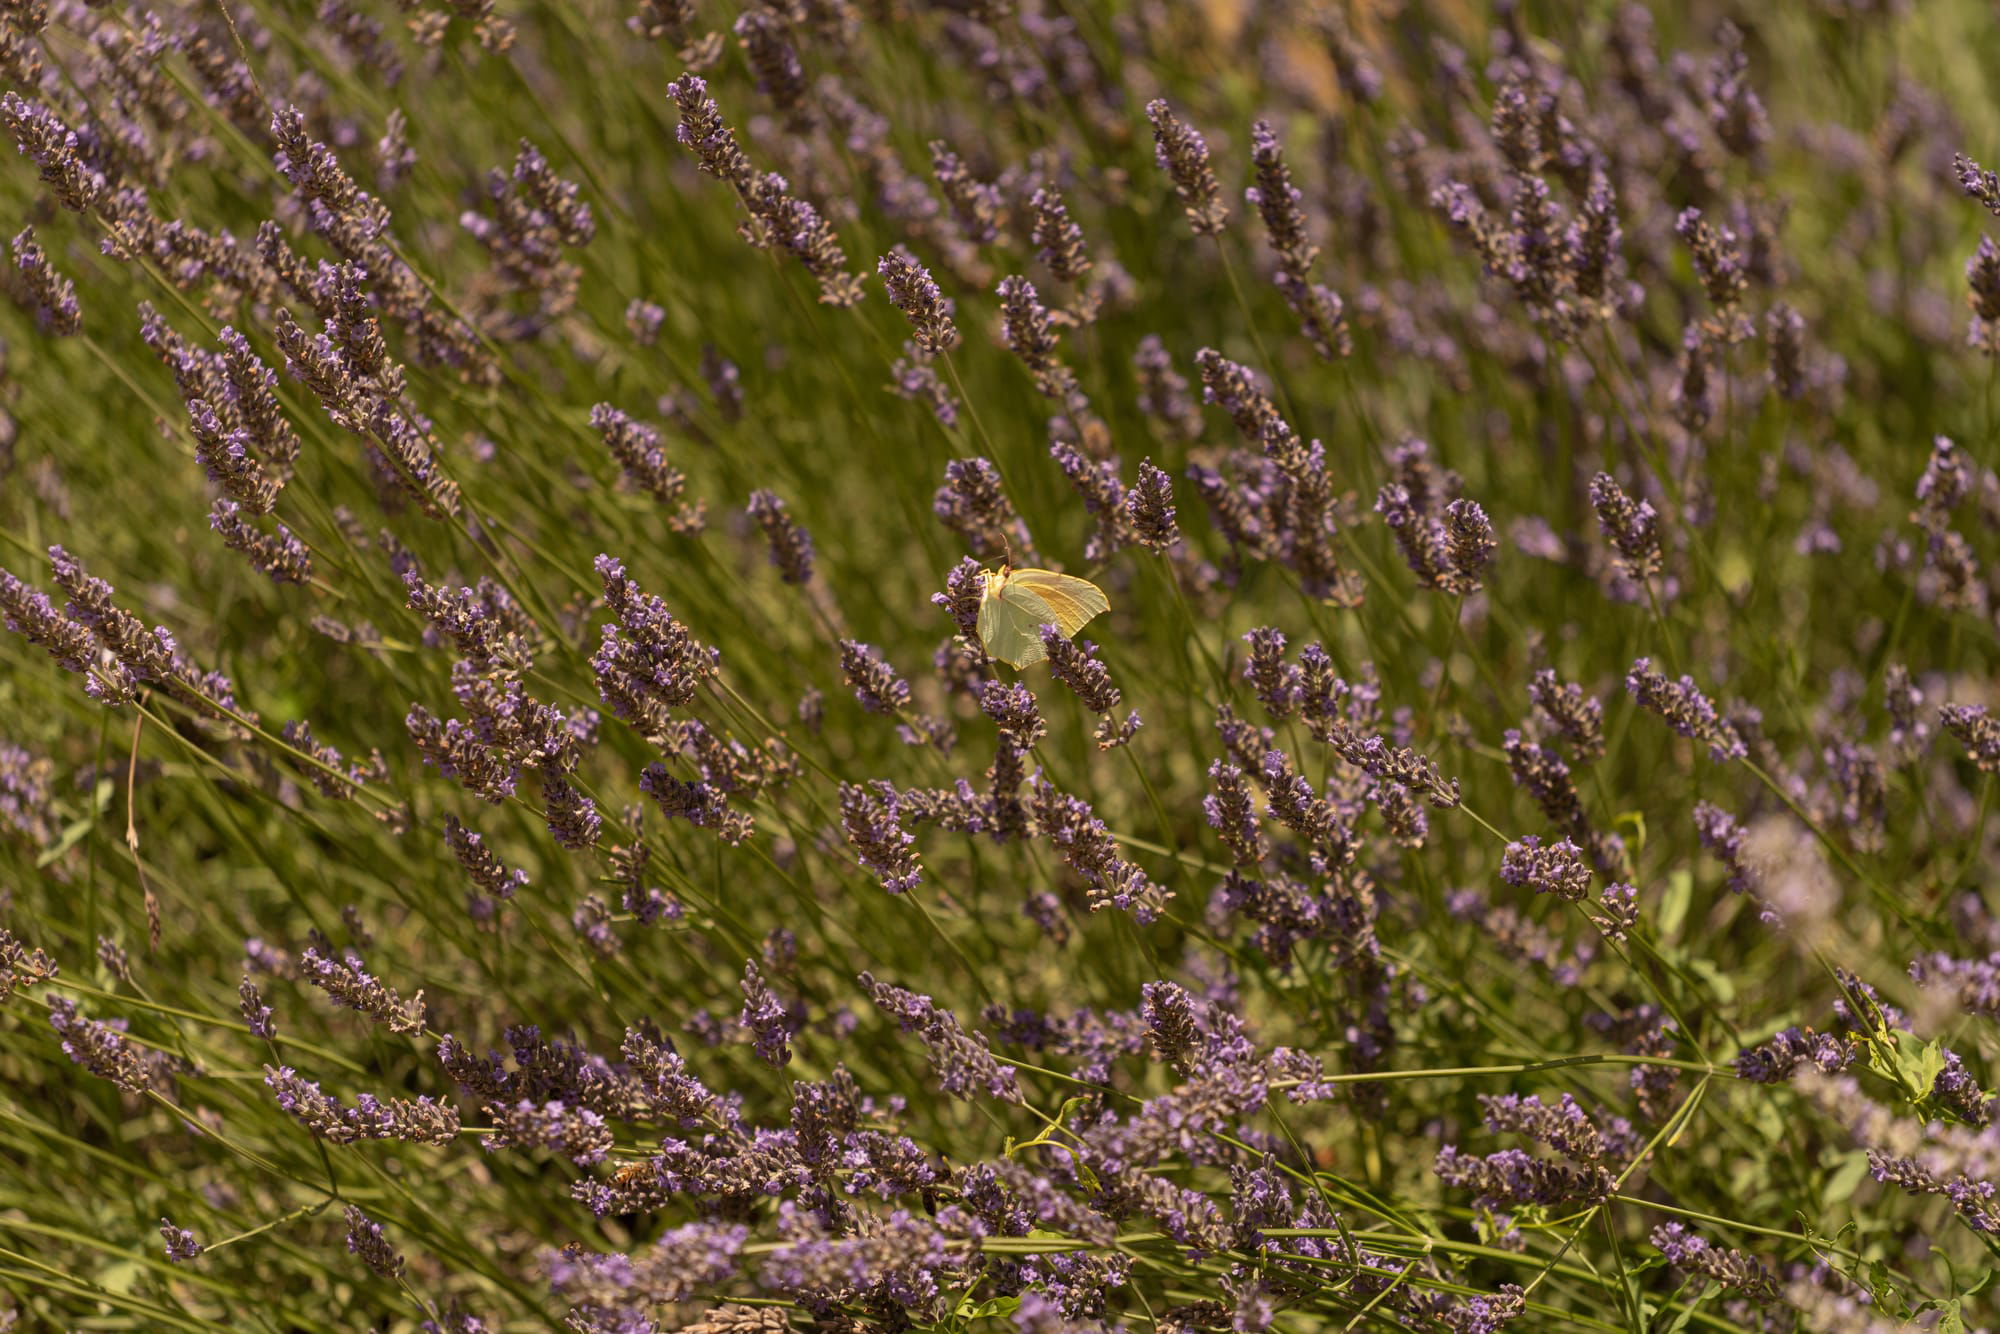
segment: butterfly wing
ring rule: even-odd
[[[1057,620],[1055,612],[1038,596],[1029,590],[1013,588],[1011,582],[996,593],[989,588],[982,598],[978,626],[981,638],[988,653],[1020,669],[1045,659],[1046,652],[1040,637],[1040,626]]]
[[[1109,599],[1097,586],[1083,579],[1042,569],[1025,569],[1012,572],[1002,595],[1011,598],[1019,590],[1029,592],[1053,613],[1046,619],[1057,625],[1064,637],[1072,637],[1094,617],[1109,610]]]

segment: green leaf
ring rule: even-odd
[[[1021,1301],[1020,1296],[1004,1296],[989,1299],[975,1305],[968,1298],[961,1301],[955,1313],[958,1317],[969,1320],[996,1318],[1010,1316],[1019,1308]]]
[[[1658,933],[1663,939],[1677,936],[1684,922],[1692,899],[1693,875],[1685,870],[1675,870],[1668,875],[1666,892],[1662,895],[1655,919]]]
[[[1829,1205],[1842,1203],[1849,1199],[1868,1173],[1868,1160],[1866,1152],[1857,1150],[1844,1155],[1841,1164],[1832,1173],[1822,1191],[1823,1202]]]

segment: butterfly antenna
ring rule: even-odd
[[[1003,568],[1009,570],[1013,569],[1011,551],[1011,545],[1004,527],[1001,527],[999,531],[1003,544],[1004,562]]]

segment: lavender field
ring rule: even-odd
[[[0,0],[0,1290],[0,1330],[763,1332],[1874,1331],[2000,1329],[2000,676],[2000,89],[2000,28],[1971,0],[1662,5],[1449,0]]]

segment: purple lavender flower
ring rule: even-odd
[[[1209,148],[1201,135],[1182,121],[1163,98],[1147,104],[1146,113],[1153,127],[1158,165],[1168,174],[1183,205],[1193,231],[1198,235],[1219,235],[1228,220],[1228,207],[1221,200],[1220,188],[1209,162]]]
[[[1138,541],[1155,551],[1163,552],[1175,545],[1180,539],[1172,493],[1172,482],[1167,473],[1147,459],[1141,461],[1136,482],[1123,499],[1125,515]]]
[[[840,642],[843,678],[859,703],[867,712],[894,716],[910,704],[911,688],[872,646],[848,639]]]
[[[27,227],[14,237],[11,246],[18,293],[35,314],[39,326],[46,332],[58,337],[76,334],[81,330],[81,310],[72,281],[53,268],[37,241],[32,227]]]
[[[246,971],[239,984],[240,1013],[253,1036],[269,1040],[274,1039],[277,1033],[272,1007],[264,1003],[259,989]]]
[[[1098,658],[1096,644],[1068,639],[1055,625],[1042,625],[1040,632],[1051,674],[1074,693],[1086,709],[1094,713],[1109,714],[1121,703],[1122,693],[1111,679],[1108,669]]]
[[[601,696],[614,713],[650,735],[665,735],[668,711],[689,703],[703,683],[718,675],[720,652],[702,644],[667,609],[662,599],[645,593],[625,573],[623,564],[609,555],[600,555],[594,564],[605,589],[606,603],[617,620],[602,627],[602,646],[592,660]]]
[[[1683,675],[1677,683],[1651,670],[1650,659],[1643,657],[1635,660],[1626,677],[1626,688],[1644,708],[1657,714],[1676,732],[1706,745],[1712,758],[1718,762],[1748,758],[1748,748],[1734,725],[1721,718],[1690,676]]]
[[[139,1050],[128,1043],[122,1032],[123,1022],[106,1023],[84,1018],[67,998],[52,992],[46,997],[50,1012],[49,1022],[61,1039],[62,1050],[76,1065],[132,1094],[141,1094],[153,1083],[154,1067]]]
[[[953,303],[946,298],[928,271],[907,248],[898,245],[878,261],[878,270],[891,303],[906,316],[912,325],[915,345],[926,353],[937,354],[949,351],[958,342],[958,332],[953,319]]]
[[[1801,1066],[1810,1065],[1827,1074],[1835,1074],[1847,1068],[1859,1053],[1859,1044],[1855,1039],[1789,1026],[1764,1043],[1746,1048],[1735,1057],[1732,1063],[1739,1077],[1760,1084],[1786,1083]]]
[[[1635,503],[1608,473],[1598,473],[1590,483],[1590,496],[1604,534],[1617,551],[1620,567],[1628,578],[1642,582],[1659,573],[1662,566],[1662,552],[1656,524],[1657,515],[1650,503],[1642,500]]]
[[[524,1099],[514,1104],[491,1103],[485,1108],[496,1132],[482,1142],[488,1152],[506,1148],[543,1148],[559,1153],[581,1167],[601,1162],[614,1144],[613,1134],[601,1115],[587,1108],[569,1106],[559,1099],[540,1104]]]
[[[1062,194],[1051,186],[1036,189],[1030,201],[1033,218],[1031,240],[1036,245],[1038,257],[1060,281],[1075,284],[1084,278],[1092,264],[1081,228],[1072,220]]]
[[[978,561],[970,556],[960,560],[947,575],[944,592],[932,595],[933,604],[947,611],[960,633],[969,644],[979,644],[977,624],[979,610],[984,594],[983,570]]]
[[[902,797],[887,780],[874,780],[864,784],[841,783],[839,796],[842,824],[848,841],[863,865],[880,877],[883,888],[892,893],[903,893],[920,883],[922,868],[913,851],[915,837],[902,827]]]
[[[20,153],[37,163],[41,181],[51,186],[59,204],[78,213],[88,212],[107,188],[105,177],[83,158],[78,134],[67,127],[49,108],[28,100],[11,91],[0,97],[0,116]]]
[[[1141,926],[1153,922],[1163,911],[1172,893],[1150,880],[1142,868],[1123,858],[1107,827],[1085,800],[1059,792],[1045,780],[1036,779],[1033,785],[1033,809],[1038,826],[1066,863],[1085,880],[1092,912],[1111,906],[1130,913]]]
[[[199,1257],[205,1248],[192,1231],[175,1225],[168,1218],[162,1217],[159,1224],[159,1230],[164,1240],[167,1257],[177,1263],[191,1262]]]
[[[2000,724],[1983,705],[1960,705],[1947,703],[1939,707],[1939,720],[1946,731],[1963,746],[1979,772],[1990,775],[2000,771]]]
[[[794,1031],[794,1021],[788,1010],[773,994],[754,960],[746,961],[741,987],[744,999],[739,1021],[753,1036],[758,1056],[768,1064],[781,1069],[791,1060],[790,1040]]]
[[[1002,1065],[991,1054],[985,1035],[965,1032],[952,1012],[938,1008],[930,998],[881,981],[864,972],[859,977],[862,986],[879,1009],[895,1019],[903,1032],[916,1032],[925,1046],[944,1092],[969,1102],[982,1094],[1003,1102],[1018,1104],[1021,1100],[1014,1067]]]
[[[1722,1287],[1737,1290],[1752,1301],[1764,1304],[1776,1303],[1781,1299],[1778,1281],[1759,1261],[1739,1250],[1716,1247],[1678,1222],[1657,1227],[1649,1239],[1672,1267],[1713,1280]]]
[[[761,489],[751,492],[747,511],[764,532],[768,544],[770,564],[779,571],[781,579],[788,584],[802,585],[811,581],[814,565],[814,548],[811,536],[789,513],[782,499],[771,491]]]
[[[1927,989],[1949,992],[1962,1010],[2000,1020],[2000,952],[1981,958],[1959,959],[1941,951],[1918,957],[1911,962],[1909,972],[1913,980]]]
[[[406,1268],[406,1261],[388,1240],[380,1224],[374,1222],[358,1208],[350,1204],[345,1206],[344,1213],[347,1226],[346,1242],[349,1252],[359,1257],[376,1277],[388,1280],[400,1279]]]
[[[301,976],[341,1005],[368,1015],[397,1033],[418,1033],[424,1030],[425,1009],[421,990],[407,1000],[366,972],[359,957],[351,954],[337,960],[315,945],[303,951],[299,957]]]
[[[1545,846],[1537,836],[1529,835],[1518,841],[1509,843],[1503,853],[1500,875],[1503,882],[1572,901],[1580,900],[1588,894],[1591,872],[1576,844],[1567,838]]]
[[[280,585],[305,585],[311,581],[313,570],[310,550],[284,523],[274,523],[275,533],[265,534],[243,517],[242,506],[233,499],[217,499],[210,512],[210,528],[222,538],[225,546],[244,555],[253,568]]]

